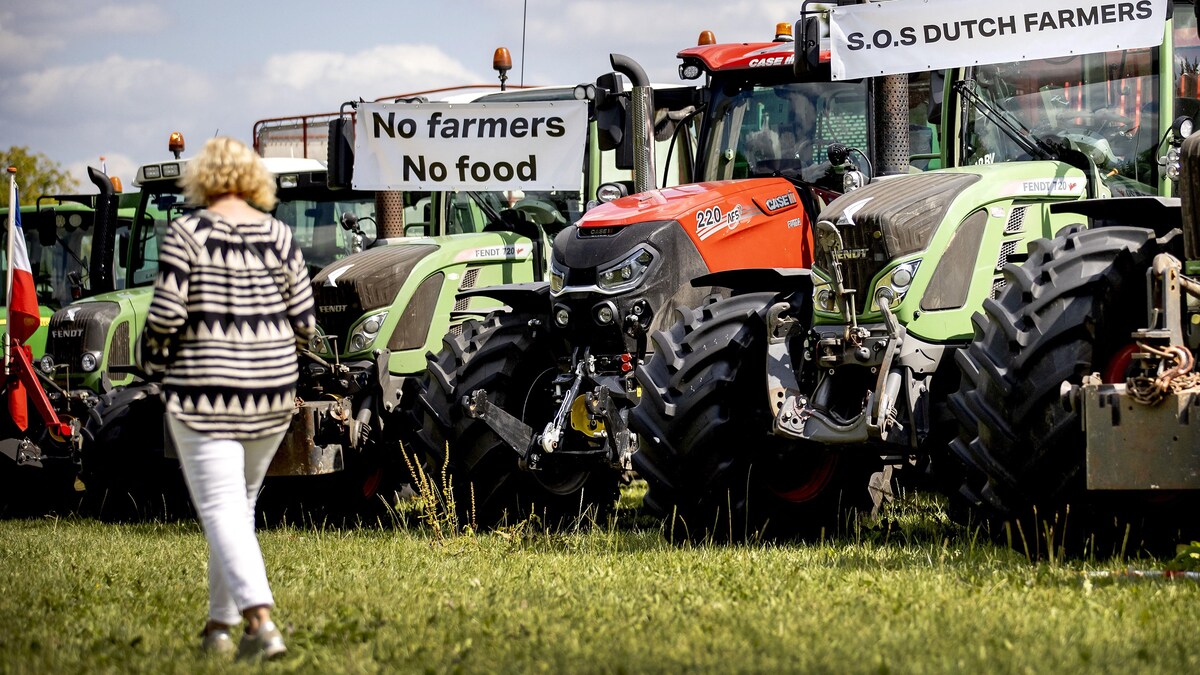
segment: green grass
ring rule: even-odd
[[[1029,562],[1024,555],[986,543],[980,537],[949,525],[934,504],[905,502],[885,523],[851,525],[843,535],[812,544],[677,547],[665,542],[654,521],[637,515],[635,491],[614,525],[552,535],[521,526],[487,534],[448,535],[416,522],[411,509],[396,516],[410,525],[393,528],[274,528],[259,533],[291,654],[266,670],[313,672],[1132,672],[1196,672],[1200,665],[1196,628],[1200,615],[1200,587],[1189,581],[1086,581],[1085,571],[1133,566],[1162,568],[1162,561]],[[241,668],[228,662],[206,660],[195,651],[206,608],[204,536],[193,523],[118,525],[80,519],[0,520],[0,672],[222,672]]]

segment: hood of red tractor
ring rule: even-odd
[[[696,59],[700,61],[708,72],[753,68],[784,66],[791,67],[794,61],[795,46],[794,42],[761,42],[759,43],[737,43],[708,45],[692,47],[680,51],[677,55],[682,60]]]
[[[811,220],[804,203],[812,198],[805,194],[803,199],[791,182],[780,177],[742,180],[706,182],[662,189],[625,197],[589,210],[576,224],[580,230],[604,229],[614,231],[639,223],[677,221],[693,242],[711,271],[757,267],[809,267],[812,262]]]

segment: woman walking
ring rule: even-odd
[[[275,205],[275,182],[255,153],[239,141],[220,137],[209,140],[200,154],[187,164],[180,182],[188,202],[205,207],[172,221],[160,246],[159,268],[140,351],[142,367],[149,375],[162,374],[168,426],[177,447],[187,485],[208,541],[209,618],[203,633],[202,648],[220,654],[234,651],[230,630],[244,618],[247,626],[238,646],[238,658],[271,659],[287,651],[281,635],[269,616],[274,603],[254,528],[254,509],[257,492],[291,419],[298,373],[296,350],[316,332],[312,294],[304,260],[288,226],[266,213]]]

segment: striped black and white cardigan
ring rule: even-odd
[[[287,429],[293,409],[298,372],[296,347],[306,345],[316,332],[312,291],[305,263],[287,224],[265,214],[260,222],[232,223],[214,212],[203,210],[173,220],[160,244],[158,272],[141,345],[141,366],[151,375],[162,373],[167,410],[188,427],[216,438],[255,439]]]

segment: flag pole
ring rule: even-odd
[[[13,260],[14,248],[15,214],[20,205],[15,204],[16,186],[15,178],[16,172],[16,167],[7,167],[10,180],[9,188],[7,233],[6,242],[6,296],[5,300],[6,316],[3,345],[4,355],[4,375],[8,376],[9,372],[10,353],[9,324],[12,318],[6,314],[11,305],[12,289],[14,274],[14,264]]]

